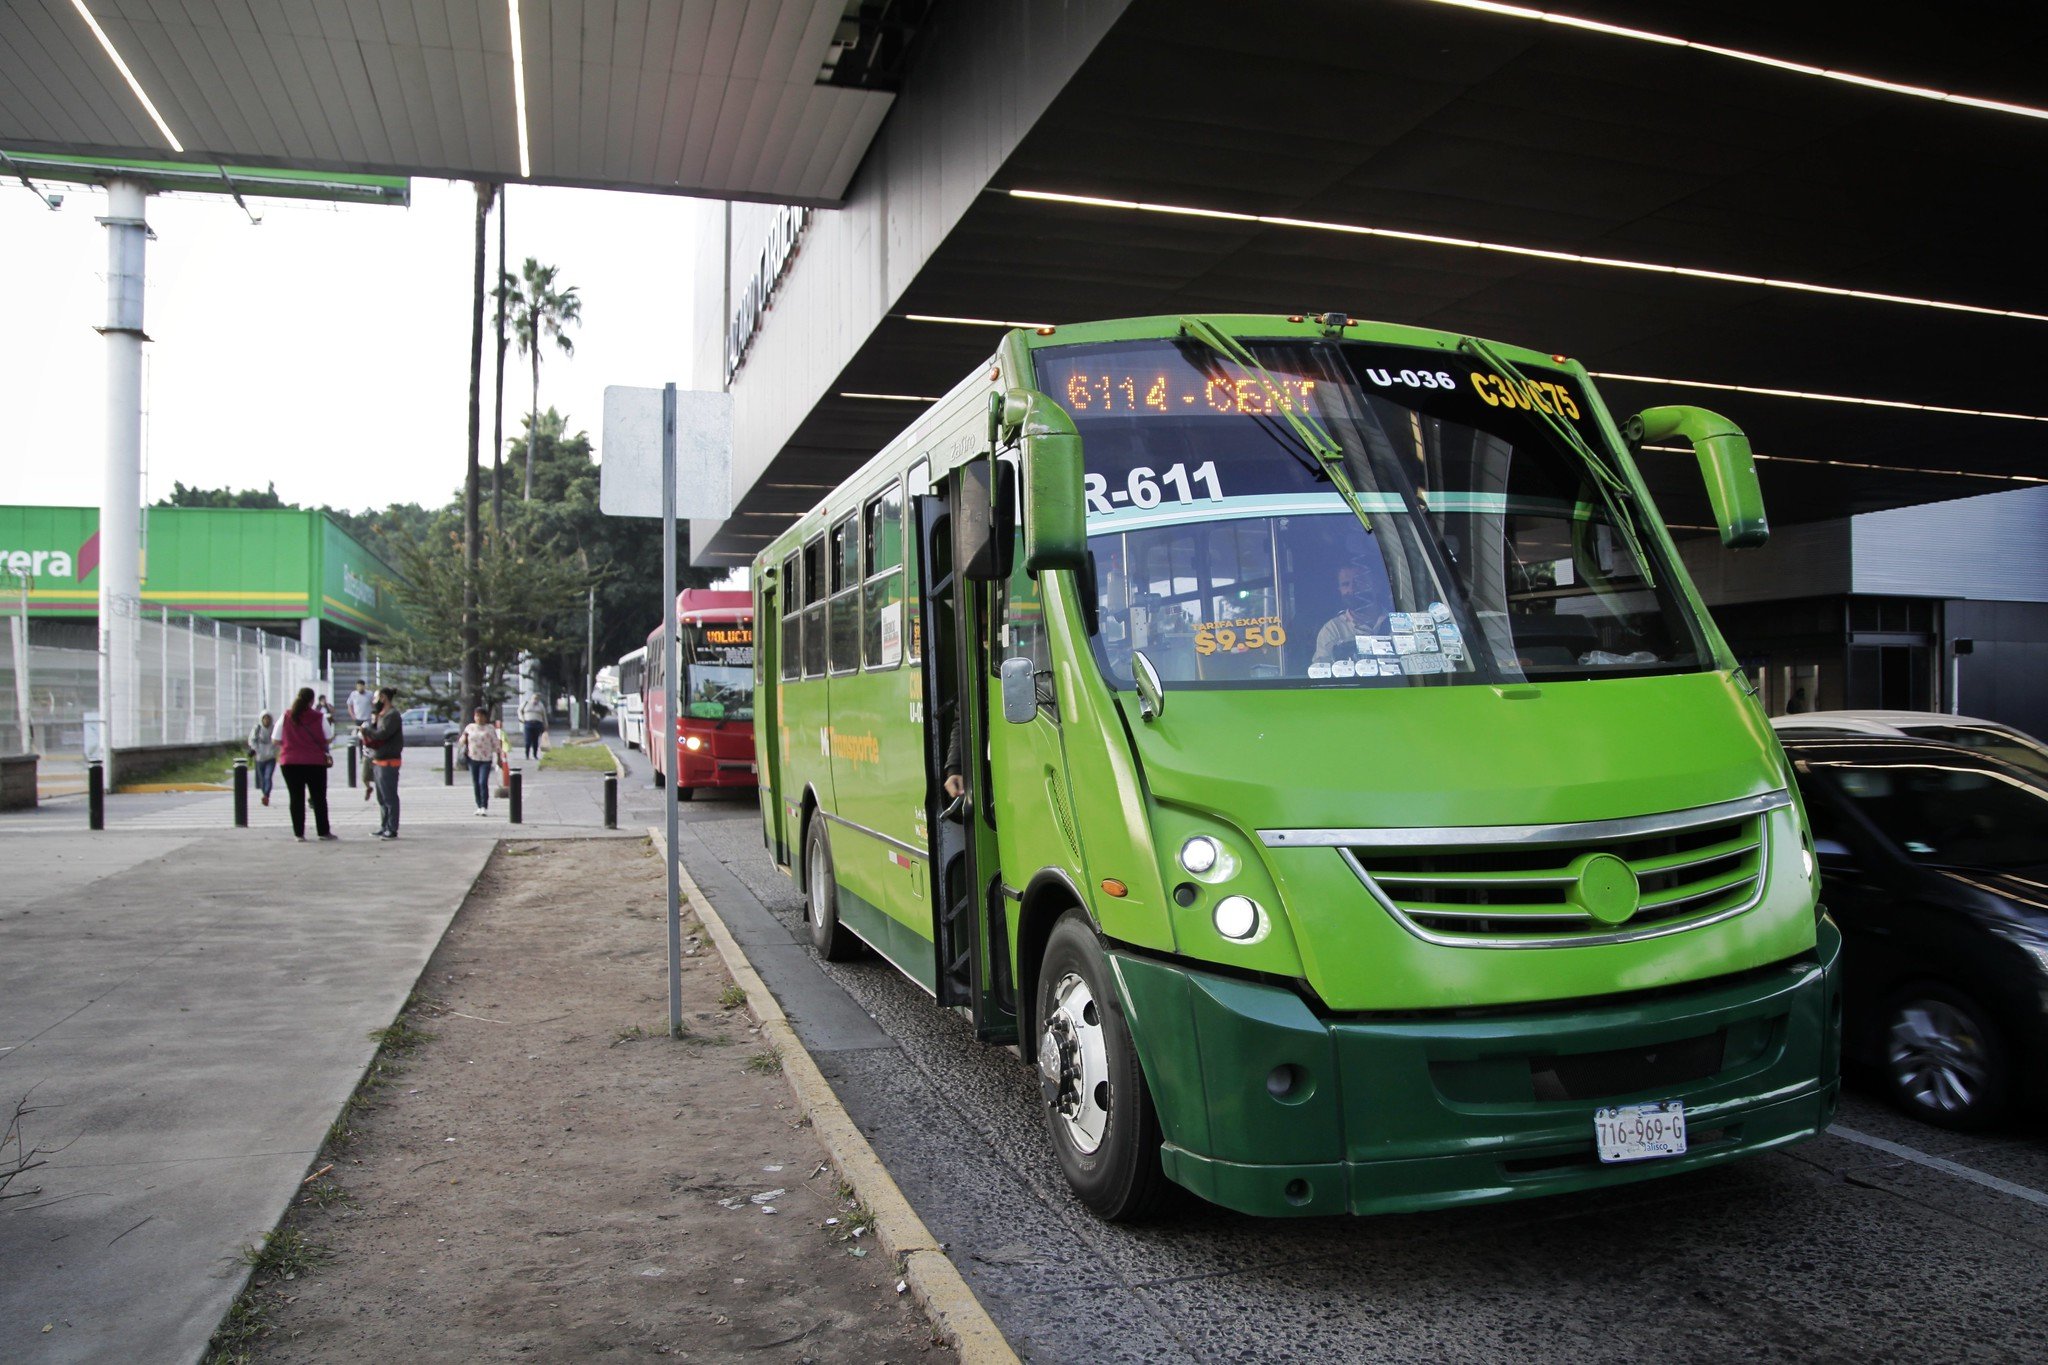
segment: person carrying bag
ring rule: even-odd
[[[326,714],[315,706],[313,688],[303,687],[277,724],[274,734],[281,768],[288,790],[291,821],[295,838],[305,842],[305,816],[308,803],[312,808],[319,840],[334,840],[337,836],[331,831],[326,797],[327,770],[331,763],[332,726]]]

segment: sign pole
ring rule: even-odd
[[[679,812],[674,753],[679,686],[678,673],[679,645],[675,609],[677,599],[676,458],[677,389],[674,383],[667,383],[662,393],[662,523],[663,529],[662,670],[664,734],[659,737],[670,780],[663,787],[667,869],[667,937],[669,961],[669,1030],[671,1038],[682,1035],[679,848]],[[645,738],[651,748],[657,738],[651,734]]]

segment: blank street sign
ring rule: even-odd
[[[662,510],[662,389],[610,385],[605,389],[600,454],[600,508],[608,515],[659,518]],[[725,519],[731,513],[731,398],[724,392],[677,392],[677,481],[676,514],[679,519]]]

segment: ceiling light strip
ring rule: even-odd
[[[1868,470],[1889,473],[1962,478],[2031,485],[2048,484],[2048,477],[2031,476],[2019,474],[1893,465],[1815,457],[1801,457],[1755,453],[1754,458],[1759,461]],[[1640,450],[1662,454],[1689,455],[1694,453],[1690,447],[1646,444]]]
[[[73,5],[171,148],[182,155],[185,149],[156,107],[108,36],[82,0],[72,0]]]
[[[1008,329],[1013,328],[1035,329],[1052,324],[951,316],[910,314],[900,315],[905,320],[918,322],[989,327]]]
[[[529,149],[526,85],[524,80],[523,39],[520,12],[520,0],[507,0],[510,29],[518,153],[521,179],[531,179],[531,169]]]
[[[1840,395],[1778,388],[1607,372],[1589,371],[1592,376],[1603,381],[1617,381],[1703,389],[1766,396],[1952,415],[1962,415],[2048,424],[2048,415],[1973,409],[1895,400]]]
[[[2036,322],[2048,322],[2048,314],[1739,273],[1538,248],[1522,245],[1350,223],[1228,211],[1028,189],[1011,189],[1000,193],[1027,200],[1292,228],[1389,239],[1434,246],[1492,252],[1570,264],[1653,273],[1720,283],[1729,283],[1875,302]],[[947,321],[971,321],[963,319],[928,319]]]
[[[1897,82],[1643,30],[1639,30],[1566,14],[1485,0],[1431,0],[1437,4],[1483,12],[1503,17],[1554,24],[1626,39],[1679,48],[1765,66],[1803,76],[1831,80],[1881,92],[2036,119],[2048,119],[2048,109],[1995,100]]]

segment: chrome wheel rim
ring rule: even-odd
[[[810,919],[813,926],[823,926],[826,907],[825,881],[828,875],[822,839],[812,843],[809,850],[806,882]]]
[[[1888,1058],[1892,1076],[1902,1094],[1918,1107],[1949,1115],[1962,1115],[1979,1102],[1985,1092],[1991,1068],[1984,1038],[1968,1014],[1943,1000],[1915,999],[1902,1006],[1894,1016],[1889,1032]]]
[[[1056,1121],[1073,1147],[1083,1154],[1093,1154],[1101,1145],[1108,1125],[1112,1091],[1109,1079],[1106,1038],[1099,1006],[1084,979],[1075,973],[1066,973],[1054,987],[1037,1053],[1041,1089]]]

